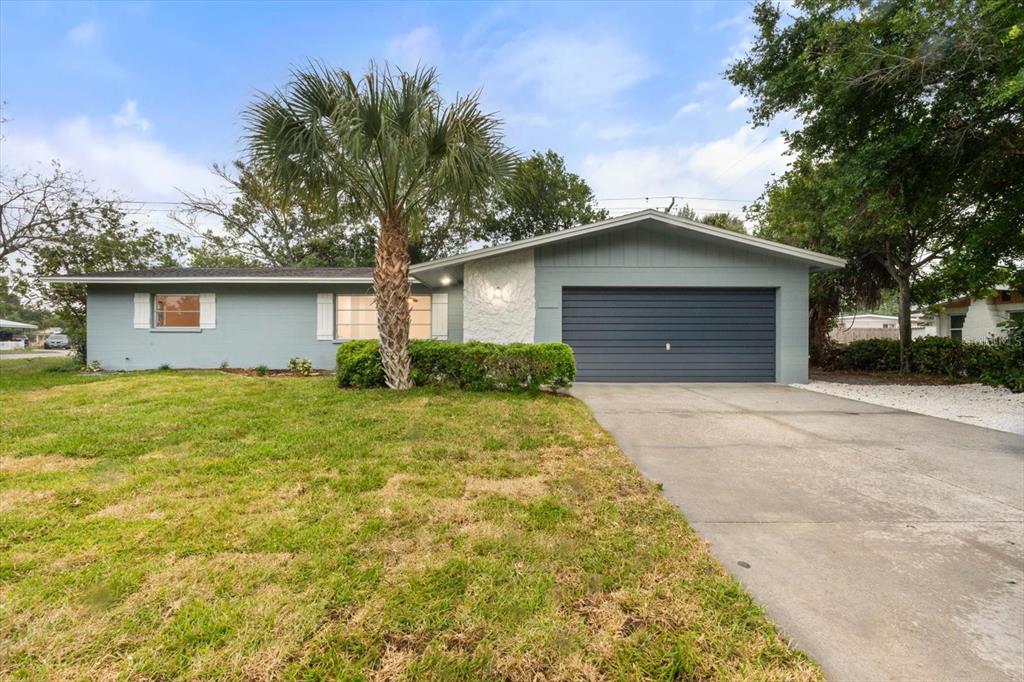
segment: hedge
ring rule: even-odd
[[[434,340],[410,340],[409,345],[412,381],[419,386],[445,386],[470,390],[537,391],[541,386],[568,387],[575,377],[575,363],[571,348],[563,343],[511,344],[507,345],[477,342],[458,343]],[[381,361],[378,341],[372,340],[347,341],[339,346],[336,358],[336,376],[339,387],[369,388],[385,386],[384,373]]]
[[[1006,386],[1015,392],[1024,392],[1024,332],[1012,327],[1005,338],[995,337],[987,342],[966,342],[946,337],[924,337],[913,340],[911,344],[911,367],[916,372],[979,380],[986,384]],[[869,339],[853,342],[839,349],[835,362],[835,368],[874,371],[899,371],[899,341],[889,339]]]

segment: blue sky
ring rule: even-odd
[[[745,199],[756,197],[765,181],[784,166],[783,147],[777,128],[750,130],[744,102],[720,74],[751,40],[748,2],[551,4],[421,3],[307,3],[11,2],[0,3],[0,94],[7,119],[0,159],[5,167],[22,167],[56,158],[94,179],[103,188],[140,201],[171,201],[180,198],[176,188],[196,191],[218,187],[207,170],[212,162],[227,162],[241,154],[239,113],[257,92],[285,84],[291,67],[315,59],[359,73],[372,58],[410,68],[419,62],[437,66],[447,96],[482,88],[484,106],[501,114],[509,144],[522,152],[552,148],[565,156],[571,169],[588,178],[602,204],[617,213],[668,201],[634,197],[669,195]],[[701,210],[741,207],[741,202],[689,200]]]

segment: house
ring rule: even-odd
[[[29,335],[37,330],[37,325],[10,320],[0,319],[0,350],[20,350],[26,348],[28,344]]]
[[[575,350],[579,381],[695,381],[806,382],[808,374],[808,274],[843,267],[844,260],[648,210],[515,242],[477,250],[413,266],[412,337],[500,342],[565,342]],[[211,269],[173,268],[143,271],[94,273],[46,278],[50,283],[75,282],[87,284],[88,359],[110,369],[144,369],[167,365],[182,368],[285,366],[291,356],[309,357],[317,368],[332,368],[337,343],[377,336],[369,268],[315,268]]]
[[[869,339],[899,339],[899,317],[894,315],[886,315],[871,313],[842,314],[836,318],[836,327],[828,334],[837,343],[843,344],[858,340]],[[911,328],[912,336],[916,337],[923,334],[925,328],[919,316],[911,316]]]
[[[929,322],[934,326],[936,335],[969,341],[987,341],[991,335],[1002,336],[1006,332],[998,325],[1012,318],[1024,320],[1024,294],[1012,291],[1006,286],[996,287],[992,295],[982,298],[963,297],[945,302],[934,307],[940,312],[935,313]]]

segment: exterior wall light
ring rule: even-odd
[[[452,279],[449,275],[445,275],[441,277],[440,282],[442,286],[447,286],[451,284],[452,283]]]

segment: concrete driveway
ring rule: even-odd
[[[1020,436],[777,385],[682,384],[578,384],[573,390],[649,479],[663,483],[666,496],[679,507],[726,568],[739,579],[796,645],[817,660],[832,680],[921,679],[1024,680],[1024,440]]]

